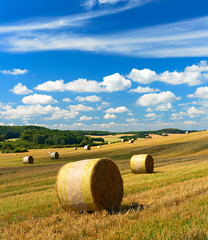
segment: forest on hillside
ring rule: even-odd
[[[0,150],[3,152],[20,152],[27,151],[27,149],[37,148],[58,147],[68,147],[79,146],[81,147],[87,144],[93,145],[97,145],[96,141],[104,143],[104,139],[100,137],[90,137],[87,135],[100,136],[112,135],[121,134],[126,134],[122,138],[128,139],[127,134],[131,134],[129,137],[134,139],[147,137],[150,134],[156,134],[161,135],[165,133],[185,133],[185,130],[176,129],[172,128],[153,131],[142,131],[120,132],[96,131],[88,131],[74,130],[76,131],[68,130],[53,130],[38,126],[0,126]],[[134,136],[131,135],[134,134]]]
[[[87,144],[96,145],[93,141],[97,140],[98,141],[102,142],[105,140],[102,138],[91,138],[79,133],[80,132],[71,131],[51,130],[43,127],[33,126],[0,126],[0,148],[2,152],[22,152],[27,151],[27,149],[41,148],[54,147],[68,147],[79,146],[81,147]]]

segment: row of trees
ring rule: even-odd
[[[18,127],[4,127],[7,129],[4,129],[0,128],[0,136],[2,136],[2,139],[0,139],[0,148],[2,152],[17,152],[26,151],[26,149],[35,148],[58,147],[82,146],[88,144],[93,145],[97,145],[93,141],[105,141],[101,138],[96,138],[94,139],[77,133],[77,132],[71,131],[51,130],[46,128],[31,126],[23,127]],[[11,141],[12,138],[17,138],[17,141]]]

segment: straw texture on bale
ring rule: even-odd
[[[137,155],[133,155],[130,161],[130,166],[132,173],[152,173],[154,169],[154,161],[151,155],[147,154],[141,154]]]
[[[59,159],[59,155],[58,152],[51,152],[50,154],[50,158],[53,159]]]
[[[91,150],[91,149],[90,145],[85,145],[84,148],[84,150]]]
[[[91,159],[65,164],[59,171],[58,176],[57,174],[56,189],[57,195],[61,205],[66,211],[70,210],[79,211],[83,210],[91,212],[98,210],[104,209],[109,210],[115,210],[119,209],[122,200],[123,194],[123,182],[121,177],[120,172],[116,164],[110,159],[103,158],[101,159]]]
[[[25,156],[23,159],[23,163],[26,164],[33,164],[34,162],[34,160],[32,156]]]

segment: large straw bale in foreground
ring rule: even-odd
[[[67,164],[62,167],[59,172],[57,176],[56,187],[56,191],[60,202],[62,206],[65,210],[73,210],[77,211],[82,210],[90,211],[90,212],[103,209],[110,210],[115,210],[119,209],[122,200],[123,194],[123,182],[121,177],[120,172],[116,164],[110,159],[103,158],[101,159],[94,159],[84,160]]]
[[[23,159],[23,163],[26,164],[33,164],[34,162],[34,160],[32,156],[25,156]]]
[[[130,166],[132,173],[152,173],[154,169],[154,161],[151,155],[147,154],[141,154],[137,155],[133,155],[130,161]]]
[[[59,159],[59,155],[58,152],[51,152],[50,154],[50,158],[53,159]]]

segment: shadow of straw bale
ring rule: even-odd
[[[135,212],[140,211],[140,212],[150,207],[149,205],[137,204],[139,203],[132,202],[131,204],[127,204],[121,205],[120,209],[116,211],[110,212],[110,214],[115,214],[119,213],[124,214],[128,212]]]

